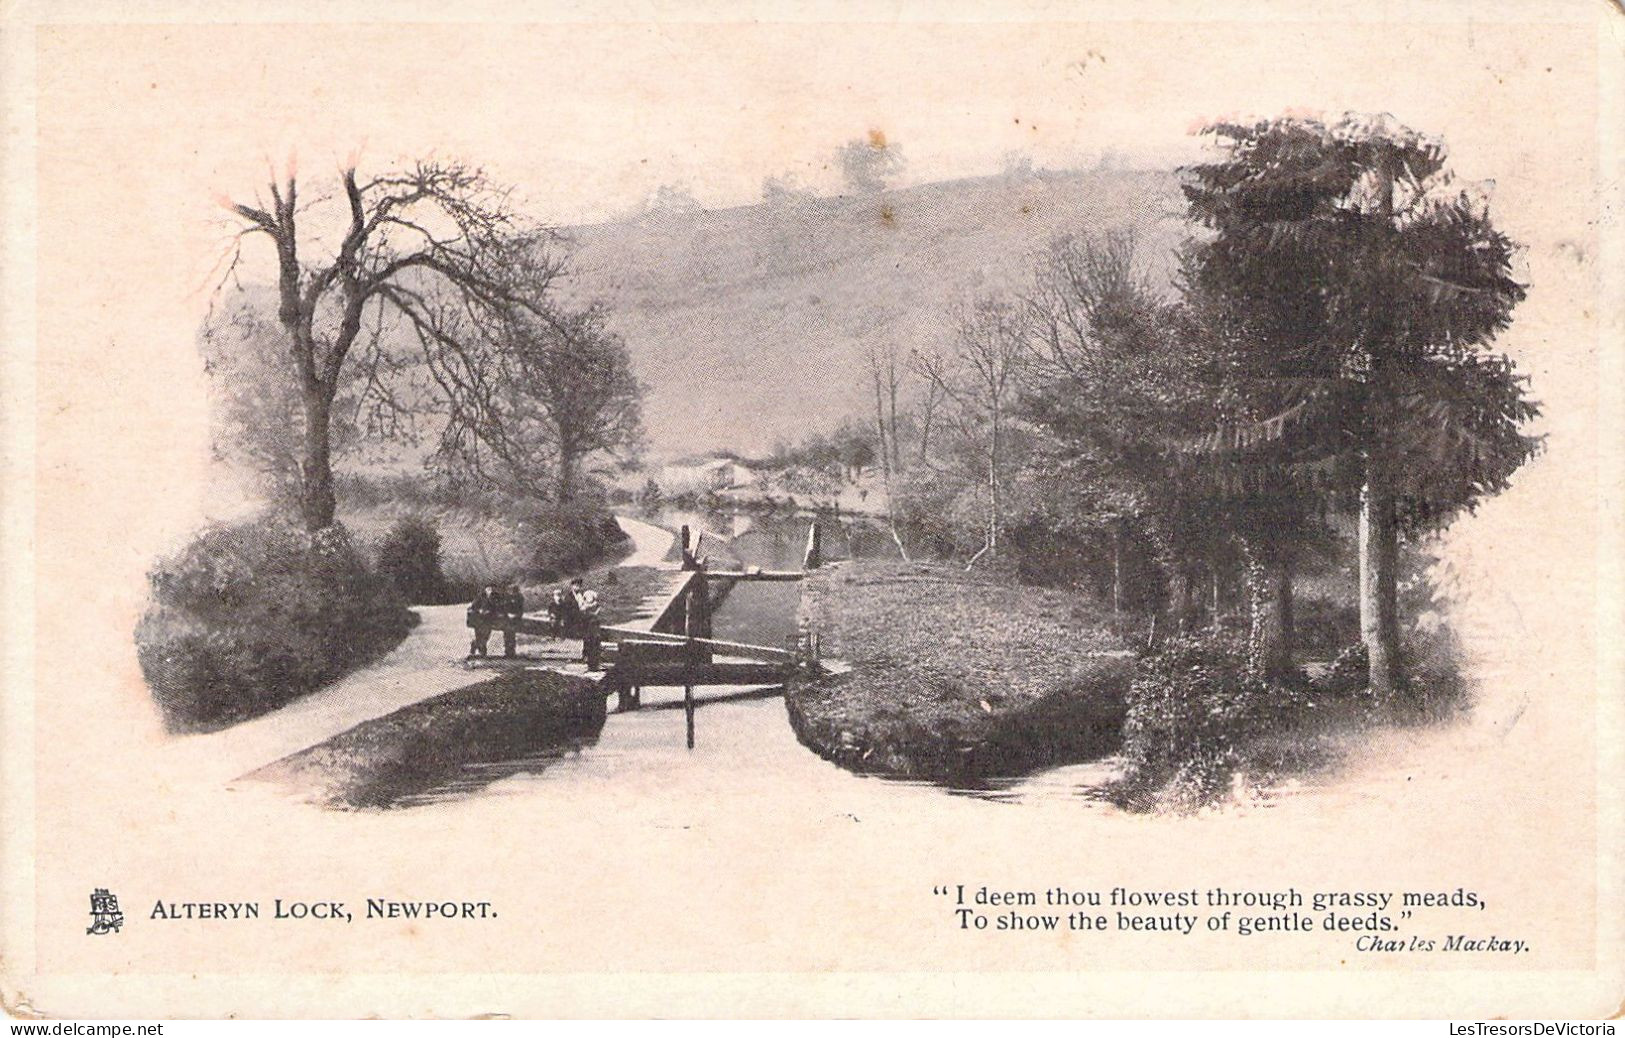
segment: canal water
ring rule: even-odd
[[[687,525],[692,533],[705,532],[701,552],[710,557],[713,569],[729,564],[766,569],[801,569],[813,516],[796,513],[754,514],[663,509],[640,517],[674,531]],[[714,637],[753,644],[781,646],[796,634],[795,615],[801,589],[797,583],[740,582],[713,617]],[[899,551],[882,524],[870,517],[817,517],[824,561],[851,559],[898,559]]]
[[[736,794],[828,796],[830,803],[889,805],[917,797],[940,803],[959,797],[1006,805],[1058,806],[1104,813],[1119,811],[1101,795],[1123,766],[1116,756],[961,788],[854,774],[823,760],[799,743],[790,726],[781,693],[717,688],[699,689],[695,749],[686,750],[681,688],[645,688],[642,711],[610,715],[597,739],[522,758],[468,764],[455,779],[396,803],[403,807],[481,797],[568,797],[601,804],[630,795],[673,805],[674,818],[696,798]],[[1316,809],[1416,796],[1416,777],[1471,774],[1469,764],[1509,734],[1530,703],[1516,678],[1515,640],[1504,637],[1505,618],[1469,601],[1466,609],[1452,610],[1452,623],[1474,649],[1467,674],[1477,688],[1501,692],[1480,698],[1466,725],[1370,733],[1337,768],[1236,795],[1224,809],[1230,811],[1309,805]],[[642,517],[665,528],[704,531],[713,560],[767,568],[799,568],[812,517],[798,514],[736,514],[665,510]],[[714,617],[716,637],[768,645],[782,644],[794,634],[798,584],[756,583],[738,585]],[[884,525],[868,517],[820,517],[824,558],[896,559],[897,549]]]
[[[710,688],[698,690],[695,749],[687,750],[681,688],[644,688],[642,711],[610,715],[597,739],[518,759],[471,763],[454,779],[396,803],[404,807],[474,796],[592,796],[597,792],[624,794],[641,790],[652,796],[681,798],[749,788],[770,792],[786,783],[801,793],[824,789],[840,794],[860,784],[876,795],[934,797],[959,796],[1006,803],[1062,800],[1108,808],[1097,791],[1118,772],[1114,758],[1052,769],[1032,776],[990,781],[975,789],[945,787],[936,784],[856,775],[825,761],[800,744],[790,726],[781,694],[775,691]],[[800,569],[813,516],[797,514],[751,514],[664,510],[639,516],[673,531],[684,525],[706,537],[702,550],[714,562],[774,569]],[[734,588],[712,619],[716,638],[766,645],[782,645],[795,635],[799,584],[742,582]],[[884,526],[866,517],[819,517],[825,560],[898,558],[898,549]]]

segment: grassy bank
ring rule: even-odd
[[[340,517],[359,542],[375,552],[397,524],[406,519],[420,520],[439,536],[438,559],[445,583],[436,599],[412,604],[434,604],[467,601],[486,581],[515,581],[546,582],[624,557],[631,545],[604,502],[589,498],[563,506],[522,500],[490,491],[449,488],[424,479],[405,476],[364,476],[347,474],[340,481]]]
[[[819,634],[823,656],[851,664],[850,672],[791,684],[786,697],[791,723],[801,741],[822,756],[852,770],[893,776],[964,782],[995,775],[1012,775],[1104,754],[1117,745],[1133,668],[1096,603],[1067,593],[1020,586],[963,572],[956,567],[912,563],[854,562],[822,570],[804,582],[801,612]]]
[[[282,784],[328,806],[348,808],[384,808],[464,775],[466,764],[499,761],[572,749],[597,738],[606,717],[605,699],[595,682],[546,671],[521,671],[445,693],[360,725],[337,736],[251,773],[250,779]]]

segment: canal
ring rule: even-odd
[[[681,688],[645,688],[642,711],[610,715],[597,739],[514,759],[468,763],[456,778],[398,802],[397,806],[437,803],[469,796],[563,796],[585,798],[640,789],[659,797],[703,796],[722,790],[752,789],[771,795],[777,788],[800,795],[819,789],[894,797],[963,796],[1010,803],[1062,799],[1107,808],[1096,791],[1117,772],[1114,758],[1056,768],[1030,776],[990,780],[976,789],[857,775],[825,761],[799,743],[790,726],[781,694],[771,690],[701,689],[694,750],[685,749],[685,723],[681,705]],[[757,514],[664,509],[638,516],[673,531],[685,526],[706,536],[703,550],[716,566],[736,564],[770,569],[799,568],[813,516],[793,513]],[[717,639],[780,646],[795,634],[799,584],[741,582],[712,617]],[[898,548],[883,525],[870,517],[818,517],[825,560],[898,558]]]

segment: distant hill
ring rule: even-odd
[[[809,428],[827,430],[845,417],[868,414],[862,358],[868,342],[895,343],[902,352],[943,341],[949,333],[949,307],[976,291],[1012,287],[1029,274],[1036,254],[1057,234],[1130,228],[1138,235],[1142,262],[1166,272],[1173,249],[1185,235],[1177,177],[1172,171],[1102,170],[938,182],[872,196],[782,196],[778,201],[728,209],[663,212],[626,220],[563,229],[576,243],[570,294],[607,300],[650,393],[644,410],[653,461],[728,448],[759,456],[781,439],[794,440]],[[341,460],[342,469],[363,472],[417,471],[433,437],[419,444],[368,441]],[[270,285],[254,283],[234,290],[272,321],[276,294]]]
[[[896,343],[903,351],[939,341],[947,334],[949,306],[975,291],[1009,287],[1031,270],[1033,255],[1057,234],[1132,228],[1138,236],[1142,260],[1166,273],[1172,250],[1184,236],[1177,176],[1171,171],[1103,170],[940,182],[868,197],[798,197],[727,210],[656,213],[630,220],[567,229],[578,245],[574,291],[608,300],[642,378],[652,388],[644,412],[654,455],[667,458],[719,446],[755,452],[864,410],[861,358],[869,341]]]

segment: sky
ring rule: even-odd
[[[521,189],[544,219],[566,225],[611,218],[635,207],[663,184],[686,185],[706,206],[737,205],[757,199],[764,178],[789,172],[824,190],[839,184],[830,156],[844,142],[879,131],[906,157],[908,180],[936,180],[998,171],[1006,153],[1026,153],[1041,167],[1090,163],[1109,150],[1165,165],[1196,154],[1191,129],[1214,117],[1307,111],[1389,110],[1416,127],[1446,134],[1468,164],[1489,168],[1514,142],[1480,110],[1464,121],[1462,99],[1497,90],[1537,90],[1562,78],[1507,49],[1518,30],[1464,21],[1449,27],[1413,27],[1410,43],[1382,23],[1260,25],[1246,22],[1052,24],[688,24],[170,27],[146,29],[61,27],[41,39],[43,86],[61,101],[118,100],[80,111],[104,155],[159,158],[167,182],[207,206],[216,193],[241,194],[293,155],[307,176],[320,177],[357,152],[364,167],[431,153],[467,158]]]

